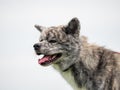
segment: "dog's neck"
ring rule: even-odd
[[[88,70],[95,70],[98,64],[100,59],[101,59],[103,54],[104,54],[105,48],[103,47],[98,46],[93,44],[89,44],[86,37],[82,36],[80,40],[81,41],[81,45],[80,56],[79,54],[80,58],[80,61],[77,62],[81,62]]]
[[[84,66],[86,68],[91,71],[95,71],[99,65],[101,61],[102,62],[105,60],[107,62],[106,60],[111,60],[111,62],[114,57],[114,52],[110,50],[103,47],[98,46],[93,44],[90,44],[86,41],[88,40],[81,41],[82,45],[81,44],[80,57],[80,61]],[[106,56],[109,55],[108,57]]]

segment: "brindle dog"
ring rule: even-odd
[[[67,25],[64,25],[52,27],[44,27],[37,25],[34,26],[41,32],[41,36],[40,37],[39,42],[34,45],[34,48],[37,55],[43,54],[44,56],[40,59],[38,60],[39,64],[43,66],[47,66],[52,64],[54,68],[58,70],[67,81],[74,89],[75,90],[120,90],[120,54],[113,51],[100,46],[94,45],[87,42],[87,38],[84,36],[80,36],[80,24],[78,19],[77,18],[73,18]]]

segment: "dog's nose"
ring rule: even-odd
[[[33,46],[35,50],[39,50],[40,49],[40,45],[38,44],[34,44]]]

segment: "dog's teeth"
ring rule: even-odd
[[[40,59],[41,59],[46,55],[40,55]]]
[[[57,56],[55,55],[51,58],[53,59]]]

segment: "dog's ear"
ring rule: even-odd
[[[79,36],[80,30],[80,23],[78,19],[77,18],[73,18],[68,24],[65,28],[65,32],[66,34],[70,34],[76,37],[77,36]]]
[[[37,25],[34,25],[35,28],[41,32],[45,29],[45,27]]]

